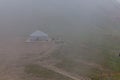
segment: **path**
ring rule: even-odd
[[[14,39],[14,40],[12,39],[8,41],[4,41],[0,43],[1,44],[0,47],[0,66],[1,64],[0,69],[0,80],[21,80],[21,76],[23,76],[23,68],[25,64],[33,63],[37,62],[37,59],[42,60],[42,59],[47,57],[51,55],[49,54],[54,51],[57,47],[58,46],[56,46],[52,43],[39,43],[41,44],[36,43],[32,44],[34,43],[25,43],[21,41],[21,39],[17,38],[19,39]],[[50,64],[45,62],[45,63],[41,61],[40,65],[48,69],[63,75],[70,78],[74,80],[89,80],[91,79],[81,76],[74,76],[70,73],[56,67],[52,65],[48,65]]]
[[[28,58],[30,57],[30,59],[33,55],[34,59],[36,57],[37,59],[37,56],[44,55],[41,53],[47,50],[52,46],[53,48],[53,44],[50,42],[46,42],[48,43],[43,42],[38,44],[39,43],[24,43],[24,40],[20,38],[10,38],[12,39],[7,40],[9,39],[1,40],[0,45],[0,80],[22,80],[21,77],[22,76],[24,75],[24,71],[23,70],[24,66],[24,62],[27,63],[31,62],[30,61]],[[25,56],[26,55],[28,56]]]
[[[73,76],[72,74],[65,71],[54,66],[48,65],[44,65],[42,64],[41,66],[53,71],[57,73],[61,74],[74,80],[92,80],[86,77],[81,76],[77,77],[78,76]]]
[[[51,63],[48,63],[44,62],[46,63],[42,62],[44,63],[41,62],[37,63],[41,65],[39,66],[41,66],[48,69],[60,74],[61,74],[74,80],[91,80],[91,79],[86,77],[80,76],[74,76],[70,73],[63,70],[52,65],[49,64]],[[52,47],[48,50],[47,50],[43,56],[40,57],[43,58],[49,56],[51,52],[52,52],[56,49],[57,49],[58,46],[56,46],[54,47],[52,49]]]

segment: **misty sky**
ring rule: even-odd
[[[82,31],[92,29],[93,27],[100,26],[110,26],[108,25],[117,26],[119,25],[114,25],[119,23],[120,22],[115,20],[120,20],[119,16],[120,12],[120,7],[117,1],[109,0],[0,0],[0,35],[25,35],[30,33],[38,29],[40,29],[48,33],[52,34],[56,34],[60,35],[67,34],[71,33],[71,31],[75,32],[73,35],[79,34],[80,30],[82,33]]]
[[[116,0],[116,1],[120,3],[120,0]]]

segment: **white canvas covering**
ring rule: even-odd
[[[45,33],[41,31],[37,31],[35,32],[30,35],[31,37],[34,36],[39,37],[44,36],[48,37],[49,36]]]
[[[47,34],[41,31],[36,31],[30,35],[30,37],[26,42],[41,41],[48,41],[50,39]]]

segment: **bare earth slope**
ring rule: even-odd
[[[18,38],[12,38],[14,39],[5,40],[1,40],[0,45],[0,80],[21,80],[20,78],[23,74],[23,69],[24,61],[29,63],[31,61],[27,59],[27,57],[32,56],[33,56],[33,57],[42,55],[42,53],[43,53],[50,48],[54,46],[55,45],[51,42],[47,42],[31,43],[26,43],[25,44],[24,39]]]
[[[51,70],[57,73],[72,79],[75,80],[89,80],[89,78],[86,78],[81,76],[77,77],[71,75],[73,74],[64,71],[60,69],[55,67],[52,63],[54,63],[54,61],[52,62],[49,61],[51,60],[45,60],[45,58],[49,56],[51,52],[53,52],[56,48],[57,50],[58,46],[54,44],[56,43],[52,42],[41,42],[27,43],[23,41],[26,41],[22,38],[12,38],[8,40],[1,40],[0,45],[0,80],[23,80],[23,75],[25,78],[24,74],[25,76],[24,70],[24,66],[28,64],[37,64],[41,66],[46,68],[47,69]],[[27,80],[31,80],[28,78],[28,79],[26,78]],[[38,80],[37,78],[35,79]],[[41,79],[40,79],[39,80],[43,80]],[[50,64],[51,62],[51,66]],[[30,79],[32,80],[32,78]]]

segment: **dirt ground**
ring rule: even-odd
[[[30,62],[35,60],[33,59],[41,56],[39,55],[46,55],[49,53],[44,54],[45,52],[46,51],[52,48],[54,48],[54,43],[52,42],[39,42],[29,43],[23,42],[26,40],[23,38],[11,38],[9,39],[1,40],[0,45],[0,80],[21,80],[21,76],[23,76],[23,67],[27,62],[27,64],[32,63],[34,62]],[[32,58],[28,57],[30,56],[34,57]]]
[[[70,78],[74,80],[89,80],[91,79],[80,76],[78,78],[77,76],[73,76],[72,74],[62,70],[63,69],[60,69],[54,66],[55,65],[53,64],[58,62],[46,59],[46,57],[48,57],[54,50],[59,48],[60,47],[53,42],[55,41],[41,42],[35,42],[29,43],[25,42],[26,38],[18,38],[14,37],[16,38],[2,39],[1,38],[0,45],[0,80],[24,80],[22,79],[27,80],[33,80],[33,79],[34,78],[34,80],[41,80],[43,79],[37,78],[39,79],[30,77],[32,78],[27,78],[27,76],[25,76],[24,69],[25,65],[30,64],[39,64],[41,66],[45,67],[45,68],[53,71],[57,73],[62,74],[62,75]]]

